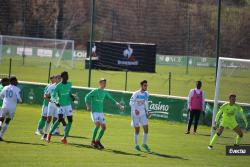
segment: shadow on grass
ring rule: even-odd
[[[71,143],[68,144],[70,145],[81,148],[86,148],[93,149],[99,151],[103,151],[112,153],[116,154],[125,155],[133,156],[144,157],[146,157],[138,153],[137,154],[125,152],[120,150],[108,149],[109,148],[102,149],[98,149],[91,147],[93,146],[83,144]]]
[[[74,136],[70,135],[67,137],[71,138],[84,139],[90,139],[88,137],[80,136]],[[63,137],[65,135],[55,135],[53,136],[58,136]]]
[[[221,135],[220,138],[233,139],[233,137],[229,137]],[[197,135],[210,137],[210,134],[199,134],[201,133],[197,134]]]
[[[188,160],[188,159],[178,156],[176,156],[164,154],[153,152],[143,152],[145,153],[156,156],[164,158],[170,158],[184,160]]]
[[[0,141],[3,142],[13,144],[19,144],[28,145],[41,146],[47,146],[44,144],[37,143],[23,142],[19,141],[15,141],[3,140],[5,141]]]

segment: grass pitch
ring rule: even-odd
[[[144,167],[151,166],[157,167],[160,166],[164,167],[169,166],[208,166],[219,167],[226,166],[234,167],[247,166],[250,162],[250,157],[244,156],[225,156],[225,145],[233,144],[235,135],[230,130],[226,130],[222,137],[220,137],[214,151],[208,151],[207,147],[209,140],[209,136],[210,128],[203,126],[199,126],[199,135],[184,135],[185,125],[180,123],[170,122],[155,120],[150,120],[149,138],[148,143],[152,150],[152,153],[139,152],[134,150],[133,139],[133,130],[130,125],[130,118],[125,116],[106,116],[107,123],[108,127],[102,141],[106,148],[103,150],[97,150],[90,147],[91,135],[93,124],[90,118],[90,113],[78,111],[74,112],[74,122],[70,133],[71,137],[68,138],[69,144],[65,145],[60,143],[60,137],[53,136],[51,144],[49,144],[40,140],[40,136],[35,136],[34,134],[40,114],[41,107],[23,104],[18,106],[15,117],[4,137],[5,141],[0,143],[0,166],[8,167],[17,166],[48,167],[55,166],[64,167],[69,166],[74,167],[82,166],[86,167],[88,166],[93,167],[97,166],[104,167],[127,167],[140,166]],[[249,144],[250,135],[246,133],[241,143]],[[143,137],[140,134],[140,139]]]

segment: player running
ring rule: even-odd
[[[237,123],[236,118],[237,113],[239,112],[245,123],[246,127],[248,127],[248,123],[245,115],[241,106],[235,103],[236,101],[236,96],[235,94],[231,94],[229,97],[229,103],[226,103],[221,106],[218,113],[217,112],[215,120],[215,124],[216,126],[218,122],[221,115],[222,115],[220,126],[218,129],[216,134],[214,134],[213,138],[212,138],[208,147],[209,150],[213,149],[213,146],[216,142],[218,138],[222,133],[224,129],[225,128],[229,128],[235,131],[237,134],[235,141],[235,146],[238,146],[242,137],[243,137],[243,133]]]
[[[67,144],[67,138],[72,125],[73,119],[71,102],[75,100],[75,98],[72,94],[71,91],[72,87],[72,83],[68,81],[69,75],[68,77],[68,72],[65,71],[61,73],[61,75],[62,81],[56,85],[56,86],[52,94],[52,98],[54,103],[60,108],[58,116],[58,120],[53,124],[47,137],[48,144],[50,142],[52,135],[57,127],[59,126],[60,122],[62,123],[64,127],[66,126],[66,128],[64,130],[64,136],[61,140],[61,141],[63,144]],[[66,124],[65,119],[64,121],[64,116],[66,116],[67,117],[68,123]],[[55,101],[58,97],[58,101],[59,102]]]
[[[123,106],[115,100],[113,98],[106,90],[104,90],[106,86],[106,79],[101,79],[99,82],[99,88],[93,90],[89,93],[86,95],[85,100],[86,106],[88,111],[92,110],[91,111],[91,116],[93,121],[95,125],[95,127],[93,130],[92,140],[91,145],[95,148],[103,149],[105,147],[100,143],[101,139],[103,136],[106,129],[106,123],[103,111],[104,103],[104,99],[107,98],[117,105],[119,108],[123,110],[124,108],[124,106]],[[96,138],[98,131],[101,126],[101,130],[97,138]]]
[[[132,119],[131,124],[133,128],[134,126],[135,132],[134,137],[135,149],[139,151],[141,151],[141,149],[139,145],[138,144],[138,140],[140,128],[140,126],[142,126],[144,130],[142,145],[142,146],[146,151],[150,152],[150,149],[147,144],[148,130],[148,121],[147,116],[149,116],[148,107],[148,102],[149,94],[147,91],[147,87],[148,85],[146,80],[144,80],[140,82],[141,87],[139,91],[134,92],[130,100],[131,112],[131,117]]]
[[[49,86],[56,82],[56,78],[55,76],[51,76],[50,78],[50,82],[52,82],[46,86],[44,90],[43,99],[44,97],[42,108],[41,118],[40,119],[37,126],[37,131],[36,129],[35,135],[39,135],[43,134],[43,129],[45,125],[47,117],[48,109],[48,105],[50,97],[48,96],[47,91]]]
[[[2,107],[0,111],[0,141],[4,140],[2,138],[8,127],[11,120],[13,119],[16,109],[17,102],[22,102],[22,100],[20,96],[20,90],[17,86],[18,82],[16,76],[15,78],[14,76],[10,78],[10,85],[4,87],[2,91],[0,93],[0,98],[3,99],[3,103]],[[3,127],[3,123],[5,119],[5,124]]]
[[[47,116],[47,121],[46,119],[44,134],[41,139],[44,140],[48,139],[47,138],[48,131],[50,123],[51,123],[52,118],[53,116],[53,123],[55,123],[57,121],[59,112],[59,108],[57,107],[55,103],[51,102],[54,101],[56,101],[56,99],[54,100],[51,96],[55,89],[56,85],[60,82],[61,82],[61,77],[62,76],[59,75],[55,76],[55,80],[53,80],[51,85],[47,88],[47,91],[45,95],[49,100]],[[57,127],[54,134],[59,135],[59,127]]]

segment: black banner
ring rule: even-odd
[[[150,72],[154,73],[155,71],[156,53],[156,46],[155,44],[151,44],[129,43],[115,42],[105,41],[95,41],[92,46],[92,57],[96,58],[92,61],[96,61],[92,64],[92,68],[106,70],[123,70],[143,72]],[[89,49],[87,49],[87,55],[89,55]],[[86,47],[89,48],[89,42]],[[88,65],[85,65],[85,68],[88,68]]]

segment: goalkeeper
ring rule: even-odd
[[[228,128],[234,130],[237,134],[235,141],[235,146],[238,146],[243,136],[243,133],[238,124],[236,120],[236,116],[238,112],[239,112],[245,123],[246,127],[248,127],[248,123],[245,115],[241,106],[237,104],[235,104],[236,100],[236,96],[235,94],[231,94],[229,97],[229,103],[226,103],[221,106],[219,111],[216,116],[215,121],[215,125],[217,126],[220,116],[222,115],[222,117],[221,122],[216,134],[213,136],[208,147],[209,150],[211,150],[216,142],[218,138],[222,133],[224,129],[224,128]]]

